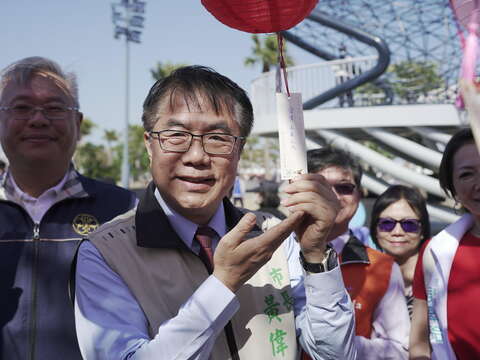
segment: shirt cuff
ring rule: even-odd
[[[321,304],[330,303],[335,300],[339,301],[342,300],[346,293],[340,268],[340,266],[337,266],[330,271],[319,273],[304,273],[305,280],[304,281],[306,296],[309,303]],[[334,295],[336,299],[333,298]]]
[[[217,326],[221,327],[225,326],[238,310],[240,306],[239,302],[235,294],[229,289],[219,280],[215,276],[210,275],[195,292],[195,298],[204,300],[208,306],[203,306],[204,315],[213,323]]]

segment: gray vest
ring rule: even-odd
[[[184,304],[209,275],[204,265],[198,256],[183,246],[176,248],[155,248],[137,246],[136,212],[132,210],[99,229],[90,238],[107,263],[125,282],[141,307],[148,322],[149,334],[152,339],[157,334],[159,326],[164,322],[176,316],[180,307]],[[287,260],[284,247],[280,246],[271,258],[236,294],[240,304],[240,308],[231,321],[240,359],[294,359],[298,356],[293,309],[293,301],[290,284]],[[210,356],[211,360],[223,360],[231,358],[226,338],[223,331],[218,336]],[[274,219],[256,215],[263,230],[276,223]],[[158,229],[158,241],[161,242],[166,233]]]

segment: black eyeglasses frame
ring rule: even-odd
[[[149,136],[153,139],[157,139],[162,150],[171,152],[182,153],[188,152],[192,144],[193,138],[200,138],[201,144],[202,144],[202,148],[204,152],[210,155],[230,155],[234,150],[238,140],[244,141],[246,137],[239,136],[223,133],[208,133],[197,135],[187,131],[179,130],[165,129],[167,130],[155,131],[148,131]],[[224,152],[220,153],[208,151],[205,148],[204,137],[212,135],[227,136],[233,138],[233,143],[230,152],[226,153]],[[186,134],[190,136],[188,147],[184,150],[178,150],[166,149],[163,145],[161,139],[161,134],[167,132],[172,132]]]

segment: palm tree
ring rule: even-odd
[[[154,68],[150,69],[150,72],[152,76],[155,81],[161,80],[168,76],[175,70],[181,67],[188,65],[189,64],[179,63],[173,63],[169,61],[163,63],[161,62],[157,62],[156,66]]]
[[[247,66],[253,66],[258,63],[262,63],[262,73],[269,72],[271,67],[271,66],[275,66],[278,62],[278,48],[277,35],[275,34],[267,35],[262,41],[258,35],[256,34],[252,35],[252,37],[254,44],[252,47],[252,56],[245,58],[244,63]],[[294,61],[287,53],[286,43],[284,43],[284,48],[283,46],[285,63],[288,66],[294,65]]]

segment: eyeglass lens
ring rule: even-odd
[[[338,184],[333,185],[334,188],[336,193],[340,195],[352,195],[355,189],[355,185],[350,183],[340,183]]]
[[[159,133],[159,138],[160,144],[164,150],[179,152],[184,152],[188,150],[194,137],[198,137],[202,139],[204,151],[210,154],[230,154],[232,151],[235,144],[235,136],[219,133],[210,133],[202,135],[195,135],[187,132],[171,130],[166,130]]]
[[[378,222],[377,226],[380,231],[387,232],[391,232],[395,227],[397,223],[400,223],[401,227],[405,232],[409,232],[414,233],[419,231],[420,227],[420,222],[416,219],[408,219],[396,220],[388,218],[380,218]]]
[[[43,106],[36,106],[25,104],[20,104],[15,106],[4,108],[9,110],[13,117],[19,120],[28,120],[34,116],[35,112],[40,111],[46,118],[54,120],[58,119],[62,119],[66,116],[68,111],[73,110],[73,108],[67,107],[63,105],[50,104]]]

